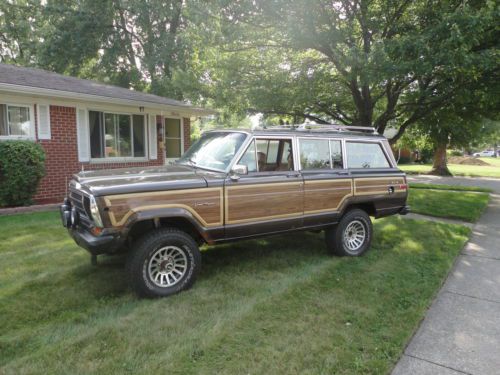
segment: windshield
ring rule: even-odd
[[[233,158],[243,143],[247,135],[239,132],[210,132],[202,135],[176,163],[191,165],[197,167],[211,169],[225,172]]]

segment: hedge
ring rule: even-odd
[[[0,141],[0,207],[7,206],[12,206],[27,205],[32,203],[32,198],[36,191],[39,183],[45,172],[45,154],[43,149],[39,144],[29,141],[7,140],[9,141]]]

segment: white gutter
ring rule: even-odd
[[[113,104],[148,108],[164,112],[168,111],[188,114],[192,116],[207,116],[216,114],[217,112],[213,110],[194,107],[189,105],[182,106],[172,105],[143,101],[125,99],[89,94],[79,93],[75,92],[51,89],[28,86],[19,85],[4,83],[0,83],[0,89],[14,93],[42,96],[48,96],[60,99],[70,99],[97,102],[104,102]]]

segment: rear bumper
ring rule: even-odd
[[[405,215],[411,212],[410,208],[411,207],[407,205],[402,208],[401,209],[399,212],[400,215]]]
[[[76,244],[90,252],[92,255],[107,254],[111,254],[116,253],[119,248],[123,246],[124,240],[118,235],[107,235],[95,236],[88,232],[80,229],[68,229],[69,233],[76,243]]]

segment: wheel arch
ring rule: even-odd
[[[133,241],[149,230],[162,227],[169,227],[178,229],[188,234],[199,244],[201,244],[209,241],[206,229],[188,210],[181,208],[170,208],[165,210],[156,210],[141,211],[134,213],[127,223],[127,236],[129,242]]]
[[[348,212],[354,209],[360,209],[364,211],[370,216],[376,217],[377,213],[375,205],[373,202],[357,202],[355,203],[351,203],[345,206],[341,214],[341,216],[343,216]]]

